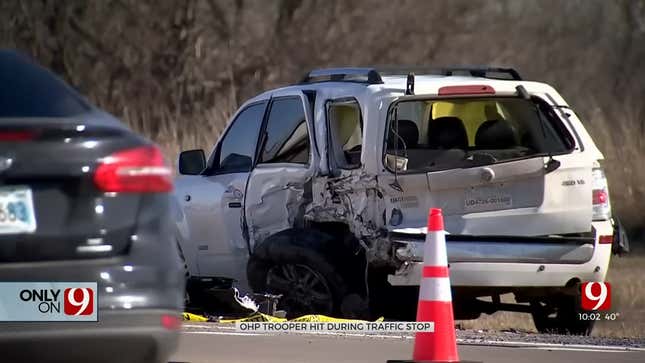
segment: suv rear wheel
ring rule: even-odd
[[[334,236],[315,230],[291,230],[278,233],[257,246],[250,258],[247,267],[247,275],[250,286],[256,293],[268,293],[282,295],[278,303],[278,308],[286,311],[288,318],[309,314],[317,314],[353,317],[367,317],[369,310],[366,299],[357,293],[356,282],[364,265],[360,265],[356,260],[347,258],[355,256],[346,251]]]
[[[278,303],[278,308],[287,312],[287,317],[292,318],[308,314],[317,314],[332,315],[338,312],[340,303],[348,289],[343,280],[335,271],[332,265],[316,252],[295,246],[289,246],[278,250],[275,254],[263,258],[253,255],[249,260],[247,271],[250,285],[255,292],[267,292],[274,294],[282,295]]]
[[[272,266],[269,270],[266,277],[267,289],[273,292],[279,292],[283,297],[281,305],[293,316],[306,314],[316,312],[329,315],[335,311],[335,299],[331,289],[327,280],[322,274],[306,265],[300,264],[282,264]]]

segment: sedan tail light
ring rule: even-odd
[[[0,131],[0,142],[7,142],[28,141],[34,139],[36,135],[36,133],[32,131]]]
[[[94,175],[94,183],[101,190],[105,192],[120,192],[143,193],[168,192],[172,191],[173,186],[172,181],[172,172],[169,166],[166,162],[160,150],[154,146],[143,146],[116,152],[102,159]]]
[[[161,316],[161,325],[165,328],[169,330],[177,330],[181,329],[182,321],[180,317],[173,315],[171,315],[165,314]]]
[[[608,220],[611,216],[611,209],[607,180],[602,168],[594,168],[592,172],[593,182],[592,198],[593,210],[593,220]]]

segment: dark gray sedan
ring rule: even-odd
[[[17,52],[0,50],[0,288],[18,287],[25,310],[38,299],[43,321],[26,321],[9,313],[14,296],[0,295],[0,361],[81,361],[164,362],[177,346],[183,301],[184,273],[169,221],[172,180],[171,171],[158,147],[134,133],[113,117],[90,104],[74,90],[48,71]],[[31,289],[33,281],[54,286],[59,283],[96,283],[96,290],[77,290]],[[83,314],[93,312],[87,300],[96,306],[95,321],[82,321]],[[65,295],[65,313],[55,311],[59,299]],[[50,321],[52,314],[63,317],[69,321]]]

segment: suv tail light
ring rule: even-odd
[[[602,168],[594,168],[592,172],[593,181],[592,188],[593,220],[608,220],[611,216],[611,208],[607,180]]]
[[[172,173],[161,152],[157,147],[148,145],[120,151],[114,153],[102,159],[94,175],[94,183],[101,190],[105,192],[122,192],[143,193],[166,192],[171,192],[173,187],[172,180]]]
[[[446,86],[439,88],[438,93],[439,96],[456,95],[470,95],[489,94],[493,95],[496,93],[494,88],[490,86],[486,85],[463,85],[461,86]]]

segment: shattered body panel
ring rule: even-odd
[[[384,198],[383,193],[377,182],[377,177],[368,175],[359,169],[354,171],[344,171],[340,177],[330,180],[326,178],[317,178],[313,184],[313,202],[307,207],[306,220],[313,222],[341,222],[346,224],[357,239],[362,242],[367,251],[368,258],[372,262],[386,262],[389,258],[389,240],[379,237],[383,236],[384,218]]]
[[[305,208],[310,201],[306,194],[312,194],[305,189],[311,189],[308,177],[302,175],[304,170],[287,166],[265,169],[257,168],[253,174],[256,180],[247,192],[246,207],[246,220],[251,246],[280,231],[291,228],[304,226]]]

